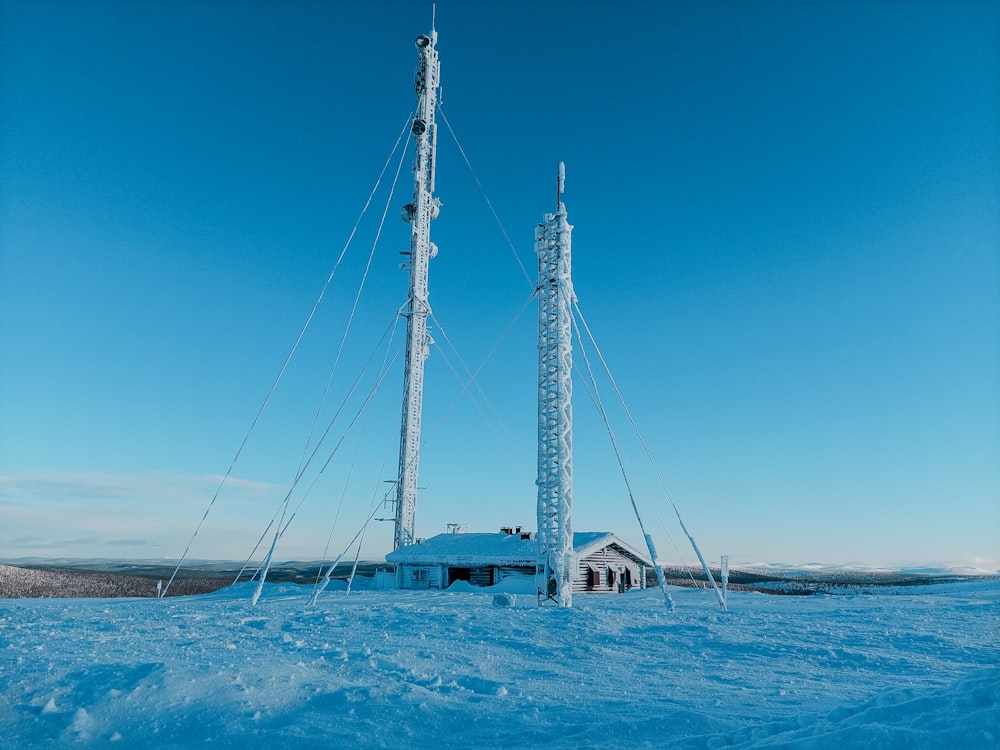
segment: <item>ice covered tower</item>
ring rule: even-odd
[[[572,392],[571,307],[573,300],[571,273],[571,231],[562,197],[564,186],[564,165],[560,162],[557,192],[557,212],[547,215],[535,231],[539,272],[537,291],[539,306],[538,377],[538,465],[537,488],[538,560],[536,573],[539,604],[569,607],[572,602],[572,586],[576,567],[573,555],[572,509]]]
[[[437,248],[430,240],[430,223],[439,213],[440,201],[433,196],[436,141],[435,111],[439,86],[439,62],[436,50],[437,33],[432,29],[430,36],[421,35],[416,38],[419,60],[415,78],[417,102],[412,128],[415,146],[413,199],[402,210],[402,218],[411,224],[410,250],[403,254],[409,256],[409,292],[406,312],[407,324],[399,470],[396,487],[394,549],[414,543],[414,526],[417,495],[424,373],[424,362],[429,353],[430,338],[426,322],[430,312],[428,297],[428,276],[429,262],[436,254]]]

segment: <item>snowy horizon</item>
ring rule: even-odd
[[[792,563],[776,561],[769,562],[728,560],[730,570],[779,574],[879,573],[917,575],[1000,576],[1000,562],[972,556],[963,560],[876,564],[853,561],[832,563],[814,562]],[[40,555],[0,556],[0,564],[37,563],[55,564],[92,563],[175,566],[179,562],[179,557],[41,556]],[[203,566],[240,567],[247,563],[245,559],[223,558],[184,558],[182,568]],[[328,565],[333,559],[309,558],[280,558],[272,562],[272,567],[300,565]],[[701,571],[701,565],[695,562],[678,563],[659,560],[658,564],[663,567]],[[358,562],[363,565],[388,565],[383,557],[361,557]],[[720,561],[708,561],[712,571],[719,570]],[[263,562],[263,558],[250,560],[248,564],[252,566]],[[340,567],[348,564],[341,560]]]

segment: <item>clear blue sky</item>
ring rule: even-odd
[[[1000,8],[992,2],[444,2],[436,4],[445,113],[525,266],[534,269],[533,228],[553,206],[556,163],[564,160],[579,301],[684,518],[709,558],[728,553],[735,562],[906,564],[1000,559]],[[177,557],[182,552],[325,281],[413,105],[414,37],[431,26],[429,2],[56,2],[9,0],[0,6],[0,556]],[[428,363],[425,436],[441,421],[422,456],[417,535],[431,536],[453,521],[484,531],[513,523],[534,528],[535,320],[531,305],[482,371],[480,384],[503,422],[479,416],[487,402],[464,397],[446,362],[481,363],[532,291],[443,122],[440,118],[438,195],[445,205],[431,232],[441,251],[430,267],[436,347]],[[306,337],[192,549],[197,558],[242,558],[262,532],[296,472],[387,197],[395,159]],[[396,474],[401,368],[399,362],[308,497],[277,554],[284,559],[321,557],[343,495],[330,549],[336,555],[359,528],[375,490]],[[407,155],[350,337],[319,421],[322,430],[406,293],[406,275],[398,267],[409,233],[397,215],[410,190]],[[577,376],[575,526],[640,539],[606,433]],[[663,559],[678,559],[656,513],[688,562],[692,556],[621,413],[613,415]],[[392,524],[380,523],[366,537],[366,557],[389,551]],[[324,460],[360,401],[356,394],[316,459]]]

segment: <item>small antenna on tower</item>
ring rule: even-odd
[[[565,166],[564,162],[559,162],[558,169],[557,192],[557,208],[561,206],[561,196],[565,189]]]

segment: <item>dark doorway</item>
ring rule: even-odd
[[[456,581],[465,581],[469,582],[471,578],[471,568],[448,568],[448,584],[449,586]]]

